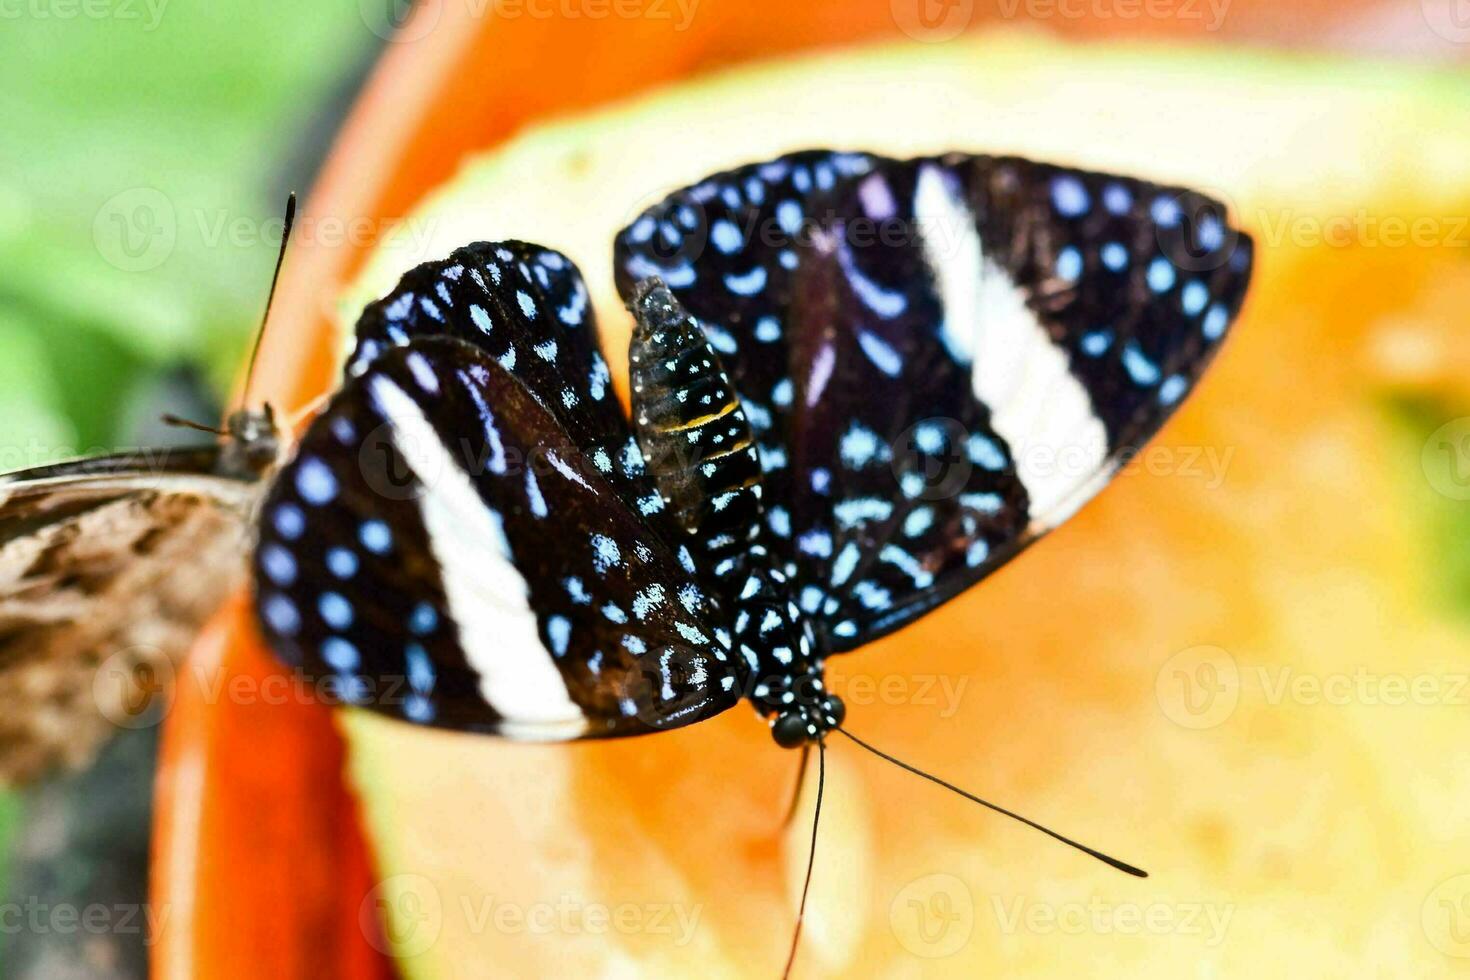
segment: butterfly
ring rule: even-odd
[[[1249,277],[1252,245],[1217,200],[1180,188],[1008,158],[958,154],[901,161],[863,153],[808,151],[722,173],[671,194],[623,229],[614,243],[617,286],[637,321],[629,348],[631,415],[615,397],[583,277],[565,254],[526,242],[476,243],[409,272],[392,292],[363,311],[343,385],[308,429],[265,500],[255,566],[257,609],[268,641],[287,664],[329,681],[340,700],[427,725],[541,742],[631,736],[691,725],[747,700],[783,747],[810,747],[836,731],[877,752],[844,728],[845,706],[824,684],[824,662],[900,628],[979,581],[1077,510],[1170,415],[1199,378],[1240,307]]]

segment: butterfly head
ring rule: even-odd
[[[266,403],[261,409],[241,409],[231,413],[226,421],[225,432],[227,439],[220,461],[220,469],[228,475],[251,477],[260,475],[275,465],[281,450],[279,432],[272,407]]]
[[[281,444],[273,407],[268,403],[262,403],[261,409],[239,408],[229,414],[225,426],[225,444],[220,456],[219,469],[223,475],[253,480],[274,469],[280,458]],[[290,238],[296,211],[296,196],[293,191],[288,197],[283,218],[281,240],[264,310],[247,366],[242,404],[248,404],[256,367]]]
[[[792,748],[821,738],[826,732],[842,722],[845,712],[842,700],[825,689],[823,666],[812,622],[788,596],[789,581],[782,571],[769,567],[770,555],[762,543],[729,560],[732,570],[716,578],[716,587],[725,586],[737,609],[732,637],[756,681],[747,691],[755,709],[770,720],[773,737],[780,746]]]
[[[808,704],[797,703],[783,708],[772,720],[771,729],[773,738],[779,746],[786,748],[797,748],[810,742],[820,740],[828,731],[841,725],[845,717],[845,705],[841,698],[834,694],[823,692],[821,696]]]

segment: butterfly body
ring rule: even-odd
[[[693,559],[703,581],[731,612],[730,628],[741,688],[758,712],[770,718],[779,744],[794,746],[817,737],[842,719],[841,701],[826,693],[813,628],[794,600],[789,580],[768,547],[760,458],[741,403],[720,360],[697,323],[657,278],[638,285],[630,306],[637,321],[630,347],[633,422],[641,450],[668,506],[689,537]]]
[[[743,409],[726,373],[699,327],[657,278],[640,285],[631,305],[637,321],[629,351],[634,431],[642,452],[673,517],[711,568],[740,553],[760,535],[762,482],[760,459]]]

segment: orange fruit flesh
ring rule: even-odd
[[[611,234],[653,197],[709,171],[803,146],[832,144],[904,153],[960,146],[1015,152],[1193,183],[1227,197],[1260,244],[1259,273],[1243,320],[1209,378],[1152,447],[1073,522],[975,590],[892,638],[830,663],[833,687],[848,698],[852,729],[912,761],[1150,869],[1148,881],[1127,879],[835,741],[828,754],[827,799],[799,972],[873,976],[918,969],[939,955],[946,975],[1054,976],[1081,961],[1141,975],[1288,973],[1382,969],[1426,976],[1446,962],[1420,919],[1434,887],[1470,860],[1446,807],[1470,790],[1452,705],[1386,705],[1361,692],[1336,705],[1311,696],[1311,681],[1359,691],[1354,675],[1440,678],[1444,695],[1468,645],[1432,597],[1424,519],[1436,505],[1386,406],[1392,394],[1415,387],[1447,405],[1467,402],[1464,376],[1439,369],[1467,356],[1461,316],[1470,283],[1445,215],[1466,213],[1467,100],[1434,74],[1405,72],[1395,80],[1285,59],[1084,48],[999,35],[970,43],[851,52],[740,72],[528,134],[467,164],[413,214],[427,234],[411,248],[383,248],[346,294],[345,311],[386,290],[405,267],[473,238],[526,237],[566,250],[586,272],[618,377],[628,321],[610,288]],[[788,831],[780,826],[796,762],[740,707],[688,731],[624,742],[545,747],[425,731],[362,714],[342,719],[379,871],[431,914],[400,949],[411,977],[467,976],[488,962],[510,974],[772,975],[782,962],[805,867],[811,799]],[[1439,223],[1422,245],[1391,246],[1383,218]]]

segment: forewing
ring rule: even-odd
[[[478,242],[457,249],[445,260],[423,264],[408,272],[391,293],[367,306],[356,324],[357,346],[346,368],[349,377],[360,375],[383,351],[430,336],[452,337],[471,344],[520,380],[578,446],[607,464],[601,472],[623,495],[643,485],[643,462],[616,395],[600,347],[596,322],[584,281],[575,265],[559,252],[523,241]],[[651,521],[659,502],[657,497],[640,502]]]
[[[178,662],[204,621],[239,583],[246,564],[245,517],[260,493],[260,484],[214,476],[219,450],[213,447],[111,456],[0,476],[0,783],[30,779],[57,763],[81,764],[115,727],[145,722]]]
[[[266,502],[256,569],[258,609],[271,644],[286,660],[333,681],[343,699],[424,724],[541,740],[638,734],[687,724],[722,710],[739,698],[717,610],[696,586],[685,564],[634,511],[635,500],[655,491],[642,477],[624,475],[617,485],[594,451],[582,450],[544,403],[496,359],[462,340],[431,336],[382,353],[339,393],[312,424]]]
[[[832,650],[848,649],[896,628],[967,587],[1072,513],[1105,483],[1122,459],[1156,431],[1199,376],[1238,309],[1250,271],[1250,241],[1229,226],[1222,205],[1190,191],[1009,159],[954,155],[904,162],[871,157],[829,186],[757,206],[681,191],[662,210],[700,203],[710,228],[709,245],[681,266],[654,252],[635,224],[618,237],[620,286],[649,271],[673,277],[675,294],[702,320],[761,433],[769,512],[803,583],[802,606],[819,618]],[[712,179],[725,185],[773,166],[796,167],[789,159]]]

